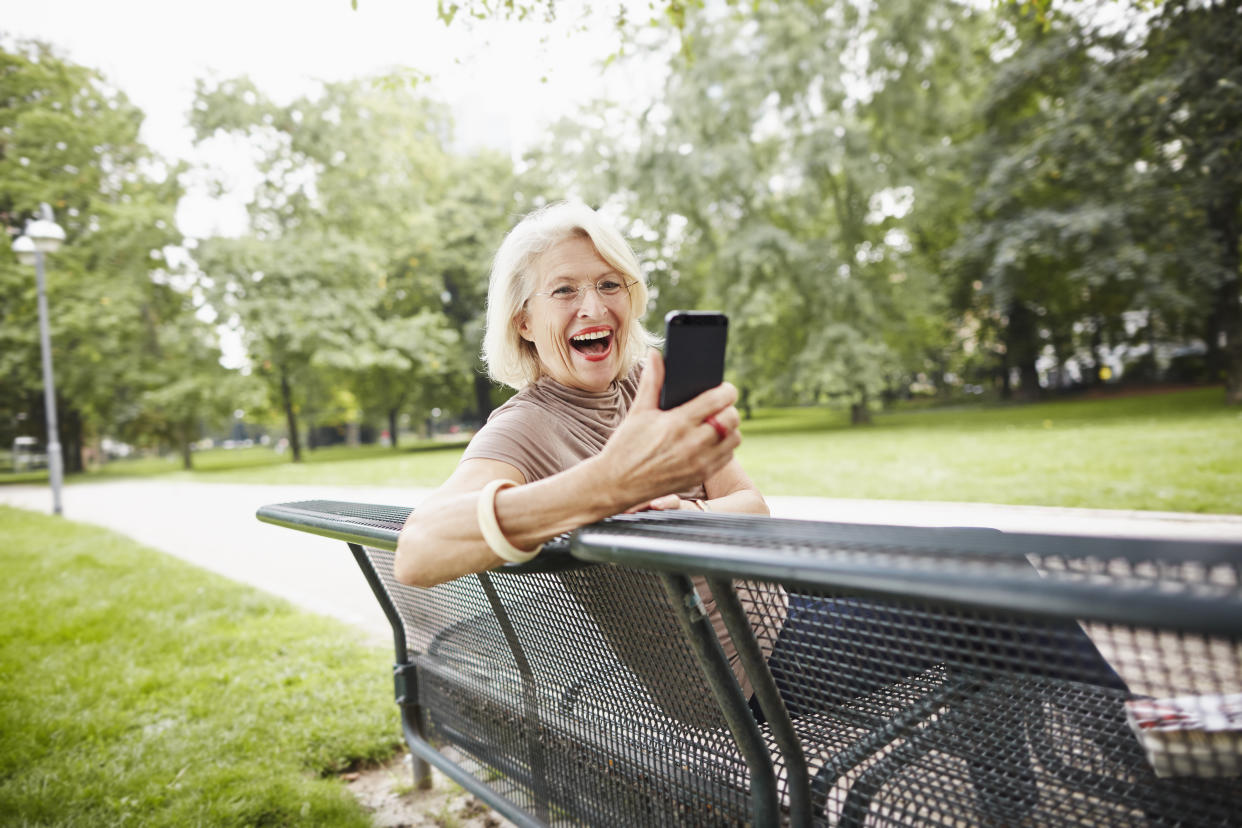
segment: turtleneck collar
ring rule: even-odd
[[[535,385],[540,392],[576,408],[603,412],[619,410],[622,400],[618,381],[614,380],[607,389],[599,392],[593,392],[567,386],[544,374],[539,378]]]

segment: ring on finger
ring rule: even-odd
[[[704,422],[710,425],[715,431],[718,437],[718,441],[723,441],[728,435],[728,429],[719,422],[714,415],[710,415],[705,418]]]

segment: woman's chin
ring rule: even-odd
[[[576,386],[583,390],[592,391],[606,391],[616,377],[615,351],[610,348],[607,352],[601,355],[588,355],[576,352],[573,354],[571,367]]]

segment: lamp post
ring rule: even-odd
[[[34,265],[36,272],[38,309],[42,357],[47,435],[47,449],[49,473],[53,496],[53,512],[57,515],[63,514],[61,494],[63,470],[62,454],[58,431],[50,336],[45,285],[44,255],[56,252],[65,238],[65,231],[54,222],[50,207],[45,203],[41,209],[41,218],[28,223],[25,234],[14,241],[13,249],[22,265]]]

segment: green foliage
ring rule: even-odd
[[[0,616],[6,635],[0,647],[0,669],[6,677],[0,697],[0,811],[15,824],[120,824],[131,820],[148,825],[369,825],[369,818],[337,781],[320,778],[361,762],[378,761],[392,754],[399,729],[395,710],[377,678],[385,671],[386,653],[360,645],[356,635],[337,624],[135,544],[109,531],[0,507],[0,551],[8,585]]]
[[[1060,18],[1043,33],[1023,38],[1015,55],[1006,61],[980,109],[988,128],[973,144],[977,160],[973,220],[964,226],[953,254],[959,304],[991,322],[998,333],[1007,367],[1020,368],[1027,391],[1036,387],[1034,360],[1047,350],[1063,362],[1072,357],[1092,367],[1102,346],[1199,339],[1207,345],[1215,379],[1231,364],[1231,395],[1242,399],[1242,323],[1237,311],[1241,188],[1236,160],[1242,150],[1242,72],[1236,45],[1242,37],[1242,20],[1228,3],[1193,4],[1164,3],[1157,15],[1137,32],[1111,34]],[[1142,312],[1146,325],[1136,335],[1123,324],[1125,312]],[[1239,349],[1228,361],[1217,347],[1222,337]]]
[[[325,86],[321,93],[277,107],[244,78],[200,87],[192,121],[201,141],[223,133],[243,136],[260,150],[259,167],[263,177],[250,206],[253,233],[241,239],[209,239],[197,254],[210,302],[239,328],[251,359],[284,410],[291,434],[297,435],[299,418],[387,418],[393,435],[400,412],[421,416],[434,407],[462,411],[477,397],[470,376],[476,365],[489,257],[510,216],[509,162],[493,154],[453,155],[446,149],[450,129],[441,109],[424,99],[406,77],[391,76]]]
[[[237,409],[253,411],[263,406],[263,399],[256,385],[248,378],[222,367],[217,345],[205,336],[202,326],[181,320],[180,324],[168,324],[157,331],[154,357],[136,415],[120,429],[119,435],[140,442],[143,435],[155,435],[166,445],[174,446],[180,451],[184,468],[192,467],[191,444],[198,440],[204,425],[218,426],[229,421],[231,413]]]
[[[190,298],[172,286],[177,270],[165,260],[166,251],[181,241],[174,222],[181,168],[162,161],[137,140],[143,115],[96,73],[65,61],[45,45],[16,42],[0,47],[0,221],[12,235],[20,232],[41,201],[50,203],[67,234],[66,245],[46,259],[50,323],[61,430],[69,468],[77,466],[78,449],[93,436],[125,430],[135,439],[158,439],[161,435],[140,427],[149,422],[143,397],[161,381],[160,339],[171,327],[212,347],[206,328],[194,320]],[[42,432],[42,382],[33,272],[6,251],[0,252],[0,437],[6,445],[16,433]]]
[[[1239,152],[1242,20],[1230,2],[1103,2],[1079,7],[1053,3],[933,4],[880,0],[860,4],[828,1],[693,9],[669,27],[669,38],[693,41],[693,54],[673,53],[663,94],[640,111],[602,101],[553,130],[547,146],[531,157],[530,180],[609,206],[640,244],[655,291],[655,317],[671,307],[718,306],[732,316],[730,371],[746,402],[852,400],[858,414],[878,392],[891,397],[917,380],[946,393],[956,375],[1011,391],[1011,375],[1025,397],[1076,373],[1096,382],[1106,355],[1122,346],[1207,345],[1208,377],[1228,379],[1227,399],[1242,399],[1242,312],[1238,304]],[[1038,360],[1054,363],[1050,376],[1039,376]]]
[[[50,262],[55,347],[66,428],[81,439],[105,433],[181,446],[234,408],[279,410],[300,460],[299,428],[317,423],[423,421],[435,407],[454,417],[482,419],[498,397],[478,361],[490,256],[517,215],[567,194],[601,206],[634,241],[653,288],[650,327],[672,307],[720,307],[732,316],[729,376],[742,390],[742,406],[844,402],[864,422],[877,396],[891,402],[913,386],[946,395],[963,380],[1033,397],[1073,373],[1094,381],[1107,355],[1124,346],[1205,346],[1204,378],[1227,381],[1226,399],[1242,402],[1242,310],[1238,302],[1242,211],[1242,20],[1232,2],[1102,0],[1093,4],[892,0],[727,2],[662,2],[617,12],[589,3],[571,25],[614,18],[623,46],[603,64],[626,72],[626,51],[663,56],[665,83],[655,101],[598,101],[555,126],[517,172],[502,154],[453,151],[447,109],[423,97],[425,74],[412,70],[324,87],[289,104],[276,104],[246,78],[200,84],[190,120],[199,140],[243,139],[261,172],[249,205],[251,230],[243,239],[206,239],[196,250],[201,296],[241,335],[252,363],[250,381],[220,371],[213,342],[159,251],[179,241],[171,226],[179,171],[152,157],[136,138],[142,114],[94,74],[32,44],[6,49],[0,75],[0,216],[13,230],[40,201],[51,200],[70,232],[69,245]],[[32,278],[0,252],[0,432],[36,431],[40,387]],[[542,0],[446,0],[437,7],[446,25],[488,20],[546,22],[563,10]]]
[[[942,149],[970,128],[967,101],[983,87],[992,68],[984,45],[992,18],[965,4],[926,4],[894,0],[862,7],[845,3],[762,4],[723,14],[691,14],[684,30],[696,43],[693,58],[674,56],[662,99],[642,113],[636,149],[628,152],[606,137],[625,114],[605,109],[592,119],[604,123],[583,137],[580,123],[562,125],[551,148],[532,160],[545,179],[557,181],[555,168],[570,159],[579,191],[589,199],[612,204],[631,221],[630,234],[641,237],[659,313],[676,306],[722,307],[731,317],[731,377],[755,402],[849,400],[865,413],[867,399],[917,372],[937,368],[952,340],[936,270],[963,200],[951,192],[962,178],[963,159]],[[884,49],[859,49],[868,42],[884,43]]]

